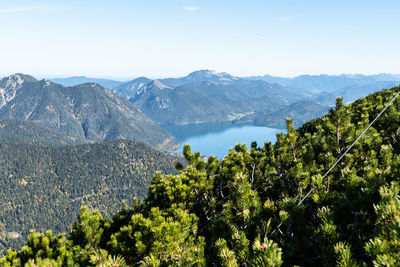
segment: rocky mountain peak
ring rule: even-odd
[[[20,73],[16,73],[4,78],[0,80],[0,109],[9,102],[13,99],[15,98],[17,90],[20,89],[25,81],[31,82],[32,81],[36,81],[36,79],[31,76],[22,74]]]
[[[200,71],[195,71],[191,73],[186,77],[188,80],[195,81],[202,81],[209,80],[216,81],[214,80],[226,81],[230,81],[236,78],[234,77],[233,77],[229,74],[225,72],[217,72],[213,70],[198,70]]]
[[[41,79],[42,87],[48,87],[52,85],[53,83],[54,85],[54,83],[47,79],[43,79],[42,81]]]
[[[152,88],[156,88],[160,90],[169,89],[173,89],[173,88],[165,84],[158,80],[153,80],[145,85],[137,88],[136,96],[137,94],[137,96],[145,94],[148,91],[154,89]]]

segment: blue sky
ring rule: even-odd
[[[19,71],[41,77],[49,77],[79,75],[125,79],[146,75],[152,77],[182,76],[196,69],[212,69],[240,76],[269,74],[283,76],[293,76],[301,74],[380,73],[400,73],[400,21],[399,17],[400,1],[316,0],[228,0],[112,0],[32,0],[28,1],[14,0],[1,0],[0,5],[0,77]]]

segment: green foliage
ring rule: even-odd
[[[105,220],[101,214],[98,210],[92,211],[86,207],[82,207],[77,221],[73,224],[71,233],[70,238],[74,243],[79,245],[82,247],[86,247],[86,246],[90,247],[97,248],[100,242],[100,239],[104,230],[104,224]]]
[[[227,267],[234,267],[238,266],[238,264],[234,252],[228,248],[226,240],[222,239],[218,239],[215,245],[217,252],[217,258],[219,261],[220,266]]]
[[[206,159],[185,145],[184,154],[189,166],[180,169],[177,175],[155,174],[150,186],[147,198],[142,202],[135,201],[131,207],[125,206],[110,219],[102,217],[99,212],[83,208],[67,240],[63,235],[55,238],[48,234],[32,234],[24,248],[18,252],[10,250],[0,263],[5,266],[30,262],[53,261],[67,266],[75,264],[89,266],[111,262],[121,264],[151,266],[294,266],[398,266],[400,259],[400,198],[400,99],[396,100],[391,108],[385,114],[352,149],[324,180],[323,176],[326,172],[400,88],[380,92],[345,107],[338,98],[336,108],[323,118],[309,122],[299,129],[294,129],[291,119],[287,120],[287,135],[278,134],[276,144],[266,143],[260,148],[254,142],[249,149],[244,145],[238,144],[220,161],[213,157]],[[308,198],[304,198],[307,192],[311,192]]]
[[[355,267],[359,265],[352,259],[352,254],[350,248],[350,246],[344,243],[340,242],[334,246],[334,250],[337,257],[336,265],[342,267]]]
[[[282,259],[282,251],[278,246],[278,245],[271,240],[270,241],[266,238],[265,237],[262,243],[258,238],[254,243],[253,248],[254,257],[252,259],[252,265],[255,266],[261,266],[265,267],[270,266],[281,266],[283,262]]]
[[[61,264],[56,262],[56,261],[51,259],[45,258],[46,259],[39,258],[35,260],[30,259],[25,265],[25,267],[40,267],[57,266],[61,266]]]
[[[383,186],[380,190],[381,200],[378,204],[374,206],[376,213],[378,216],[375,229],[376,237],[372,239],[366,244],[365,248],[368,254],[372,259],[375,266],[398,266],[400,263],[400,201],[399,197],[400,195],[400,188],[399,184],[393,182],[389,188]]]
[[[157,208],[152,208],[149,213],[148,218],[144,217],[143,214],[134,214],[131,219],[128,225],[121,228],[120,231],[112,235],[108,245],[113,254],[122,254],[129,264],[136,264],[141,262],[148,264],[155,261],[161,266],[169,265],[178,266],[192,266],[198,264],[200,267],[204,262],[204,254],[203,249],[204,245],[204,241],[202,237],[196,237],[197,231],[197,219],[194,214],[190,214],[174,205],[170,214],[166,214]]]
[[[333,256],[333,248],[332,244],[338,243],[339,236],[337,232],[337,228],[333,221],[333,217],[332,213],[330,209],[325,207],[321,207],[318,211],[317,215],[320,221],[320,223],[316,230],[316,237],[318,238],[322,255],[324,262],[327,266],[331,265],[335,262],[335,258],[331,256]]]
[[[90,261],[90,263],[94,265],[92,266],[105,267],[126,267],[127,265],[124,258],[120,255],[116,256],[111,256],[106,250],[100,249],[91,254]]]
[[[99,209],[103,215],[108,217],[121,208],[121,200],[131,204],[135,197],[144,199],[153,176],[159,171],[163,173],[176,173],[174,166],[178,158],[166,155],[143,144],[129,141],[120,140],[111,142],[73,146],[55,147],[15,144],[0,144],[0,255],[8,248],[20,249],[27,237],[31,228],[40,231],[51,229],[54,233],[69,232],[72,224],[79,212],[82,205],[86,205],[90,208]]]
[[[74,259],[75,257],[74,252],[70,251],[72,242],[66,239],[65,235],[61,234],[54,237],[51,231],[47,231],[46,234],[42,234],[31,231],[26,244],[18,253],[11,250],[9,250],[4,258],[0,260],[0,266],[35,266],[34,264],[41,266],[49,266],[45,264],[51,264],[51,266],[60,266],[64,263],[70,266],[74,264]]]

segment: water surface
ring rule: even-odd
[[[230,148],[235,146],[238,143],[245,143],[249,148],[254,140],[257,142],[258,146],[263,146],[264,142],[270,141],[274,143],[276,140],[276,134],[285,130],[273,128],[248,125],[239,125],[226,122],[228,123],[215,123],[193,124],[172,126],[170,125],[163,125],[163,127],[173,135],[181,144],[190,144],[193,152],[198,151],[203,155],[208,156],[211,154],[219,158],[223,158],[228,152]],[[176,151],[182,152],[182,147]]]

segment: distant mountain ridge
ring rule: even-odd
[[[45,79],[39,81],[30,76],[15,74],[0,80],[0,97],[1,101],[0,119],[30,121],[63,134],[75,136],[88,142],[107,141],[118,139],[125,139],[143,142],[158,149],[171,151],[178,146],[177,141],[164,130],[156,124],[125,99],[118,97],[105,88],[95,83],[88,83],[71,87],[65,87]]]
[[[311,90],[317,93],[325,91],[330,93],[337,92],[347,87],[352,87],[357,90],[358,87],[367,86],[373,87],[375,86],[370,86],[379,82],[394,82],[398,84],[400,83],[400,74],[384,74],[369,75],[353,74],[329,75],[325,74],[317,75],[302,75],[291,78],[279,77],[267,75],[247,77],[247,79],[256,80],[262,80],[273,83],[278,83],[282,85],[302,89],[306,89]],[[374,89],[374,92],[383,88]],[[357,100],[356,98],[351,101]]]
[[[98,78],[93,78],[82,76],[71,76],[73,77],[59,78],[55,78],[49,79],[53,82],[60,84],[64,86],[74,86],[86,83],[96,83],[106,88],[111,89],[112,89],[124,83],[125,82],[108,79]]]

